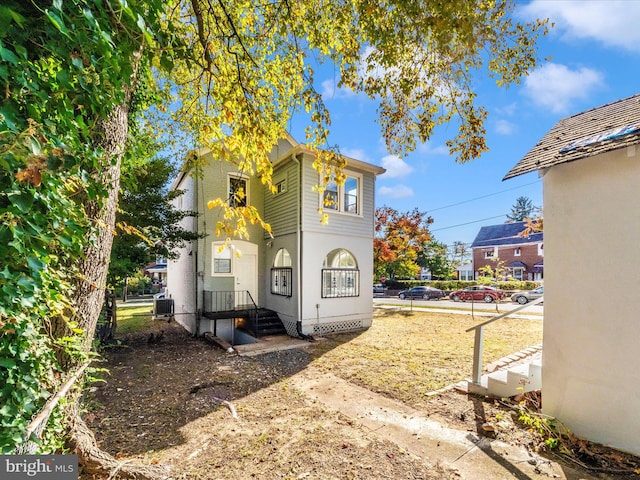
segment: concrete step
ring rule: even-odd
[[[487,395],[498,397],[509,397],[531,391],[541,390],[542,386],[542,367],[540,361],[534,361],[530,363],[525,363],[509,367],[486,375],[486,381]]]

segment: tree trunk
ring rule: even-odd
[[[121,164],[128,132],[128,116],[129,110],[127,104],[115,107],[109,116],[100,122],[99,127],[104,138],[100,144],[105,153],[105,169],[100,176],[107,194],[101,201],[89,201],[85,208],[95,228],[95,235],[92,242],[86,248],[79,267],[82,276],[75,286],[73,297],[78,325],[86,332],[85,349],[90,350],[97,322],[104,302],[107,275],[111,250],[119,190]]]

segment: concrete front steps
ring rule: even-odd
[[[479,383],[473,383],[471,380],[467,381],[464,389],[469,393],[500,398],[510,397],[528,392],[542,390],[542,362],[541,358],[542,346],[537,345],[494,362],[486,368],[487,373],[482,375]]]

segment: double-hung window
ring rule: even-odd
[[[222,243],[215,243],[212,245],[213,251],[213,274],[232,274],[232,264],[231,247]]]
[[[347,173],[344,181],[340,186],[334,181],[329,181],[325,187],[322,199],[322,208],[326,210],[331,210],[339,212],[357,215],[361,215],[361,200],[362,176],[355,174]]]
[[[246,207],[248,204],[248,182],[246,178],[237,176],[228,176],[229,184],[229,205],[233,207]]]

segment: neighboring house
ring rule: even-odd
[[[457,279],[464,281],[470,281],[474,280],[474,271],[472,262],[469,262],[459,266],[456,268],[457,274]]]
[[[145,266],[143,269],[143,275],[151,278],[152,286],[156,289],[161,289],[166,286],[167,272],[167,260],[163,257],[158,256],[155,262]]]
[[[640,329],[638,296],[634,291],[640,284],[640,202],[637,195],[640,182],[640,94],[560,120],[504,178],[510,178],[537,170],[543,181],[545,252],[545,302],[543,366],[543,411],[558,419],[578,436],[640,455],[640,398],[639,394],[640,366],[637,351]]]
[[[212,158],[209,151],[198,152],[210,162],[195,178],[186,171],[178,177],[172,187],[186,192],[174,201],[178,208],[200,212],[198,218],[184,219],[182,224],[207,235],[181,251],[180,258],[169,262],[167,293],[175,301],[175,319],[196,336],[209,331],[233,344],[238,339],[236,327],[244,321],[245,307],[253,305],[276,313],[290,336],[304,336],[365,328],[371,326],[372,316],[374,197],[376,176],[384,172],[383,168],[347,157],[345,184],[328,183],[324,196],[332,201],[323,207],[329,218],[328,224],[322,224],[318,211],[323,204],[323,197],[312,188],[322,180],[313,167],[314,153],[288,136],[274,147],[270,155],[273,166],[273,181],[278,193],[269,192],[258,178],[245,176],[231,163]],[[272,238],[258,225],[248,225],[250,239],[234,240],[228,245],[214,234],[220,208],[209,209],[205,207],[209,200],[228,197],[230,192],[240,188],[245,191],[247,204],[255,207],[274,232]]]
[[[473,253],[473,267],[475,271],[475,276],[477,280],[481,268],[489,264],[494,270],[499,262],[509,269],[510,275],[517,280],[542,281],[544,269],[543,232],[532,233],[527,237],[520,236],[525,229],[526,222],[514,222],[482,227],[476,237],[471,246]]]

